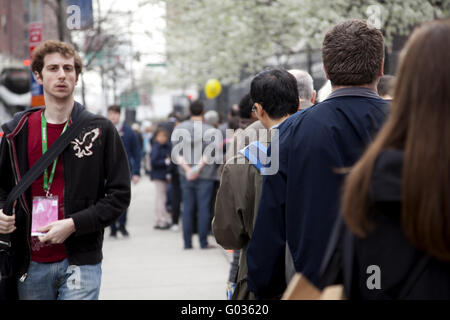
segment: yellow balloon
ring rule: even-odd
[[[221,85],[219,81],[215,79],[211,79],[209,80],[208,80],[205,86],[205,94],[208,99],[212,99],[218,96],[221,92]]]

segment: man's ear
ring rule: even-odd
[[[384,59],[383,57],[381,64],[380,69],[378,73],[378,77],[379,77],[383,76],[384,64]]]
[[[311,103],[315,104],[315,102],[317,94],[316,90],[313,90],[313,92],[310,102],[311,100]]]
[[[39,72],[35,71],[33,73],[36,80],[40,85],[43,85],[43,81],[41,76]]]
[[[256,109],[256,113],[258,118],[262,118],[265,112],[263,108],[259,103],[255,103]]]
[[[327,80],[330,80],[329,76],[325,67],[326,66],[323,66],[323,70],[325,74]]]

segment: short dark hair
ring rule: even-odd
[[[249,93],[242,97],[239,103],[239,114],[240,118],[250,119],[251,117],[252,110],[253,104],[250,93]]]
[[[365,21],[353,19],[345,21],[334,26],[325,36],[322,48],[322,57],[324,66],[332,85],[360,85],[373,83],[378,76],[384,56],[384,42],[383,37],[380,31],[374,27],[368,25]]]
[[[120,115],[121,111],[121,107],[120,106],[115,104],[116,105],[113,105],[109,106],[107,110],[108,112],[113,111],[111,112],[119,113]]]
[[[192,102],[191,103],[189,107],[189,108],[191,115],[196,116],[198,116],[202,114],[204,110],[204,105],[202,101],[200,100],[196,100]]]
[[[380,79],[379,84],[378,82],[377,89],[379,96],[392,95],[393,93],[394,79],[395,77],[391,75],[383,75]]]
[[[262,72],[255,76],[251,83],[251,97],[254,103],[259,103],[272,119],[279,119],[287,115],[293,114],[297,111],[299,103],[299,98],[296,78],[290,73],[283,69],[270,69]]]

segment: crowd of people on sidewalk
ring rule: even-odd
[[[300,274],[319,291],[330,285],[343,284],[344,297],[351,299],[449,299],[448,279],[450,275],[448,234],[450,167],[450,131],[446,124],[450,115],[448,63],[449,55],[445,49],[450,43],[450,20],[425,23],[414,31],[402,52],[397,74],[393,76],[383,76],[384,44],[381,32],[360,20],[350,20],[338,24],[325,35],[322,50],[324,70],[331,85],[331,92],[325,99],[301,111],[305,97],[300,94],[306,86],[287,71],[280,69],[262,71],[252,80],[250,92],[255,114],[266,130],[271,130],[271,140],[257,139],[241,151],[246,160],[240,164],[230,161],[226,163],[218,192],[213,228],[217,241],[225,248],[241,250],[240,259],[232,299],[281,299],[295,272]],[[266,157],[270,158],[270,168],[276,163],[277,171],[269,173]]]
[[[431,21],[418,26],[409,38],[400,56],[396,75],[383,75],[385,47],[382,33],[364,21],[352,19],[336,24],[323,38],[322,57],[329,92],[315,90],[312,77],[305,70],[277,68],[263,70],[253,77],[248,92],[232,108],[225,122],[216,110],[207,110],[201,99],[190,101],[188,118],[175,113],[152,127],[128,126],[122,121],[120,105],[109,106],[106,117],[91,114],[73,99],[73,90],[82,68],[79,56],[72,47],[60,41],[46,41],[35,49],[32,68],[38,82],[43,84],[46,106],[24,111],[2,126],[3,134],[0,151],[0,298],[41,299],[97,299],[101,280],[102,245],[104,229],[110,225],[110,236],[116,238],[118,233],[128,238],[127,211],[131,198],[131,182],[138,183],[142,172],[148,175],[154,186],[154,198],[149,199],[149,213],[155,230],[181,230],[180,242],[184,250],[194,250],[196,233],[200,250],[215,248],[207,239],[212,235],[219,245],[233,252],[226,297],[236,300],[282,299],[295,274],[300,274],[319,291],[331,285],[341,284],[347,299],[450,299],[450,125],[450,55],[450,20]],[[55,205],[56,218],[35,229],[35,223]],[[41,165],[48,144],[49,165]],[[27,179],[29,172],[38,172],[39,179]],[[58,145],[68,134],[74,134],[74,139]],[[17,192],[18,187],[29,180],[24,192]]]

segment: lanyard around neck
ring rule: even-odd
[[[52,169],[50,175],[50,179],[48,176],[48,171],[49,170],[45,169],[43,178],[44,182],[44,192],[45,190],[47,196],[49,196],[49,193],[51,185],[53,181],[54,176],[57,162],[57,157],[53,162],[53,164]],[[42,147],[42,154],[44,154],[47,150],[47,122],[44,113],[44,111],[42,111],[41,116],[41,125]],[[61,135],[64,133],[68,126],[70,118],[69,118],[66,123],[61,133]]]

